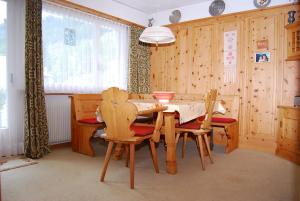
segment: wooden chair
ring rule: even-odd
[[[104,121],[106,125],[104,138],[109,142],[107,150],[101,175],[100,181],[103,182],[110,158],[112,151],[114,143],[125,145],[126,157],[126,166],[128,166],[128,159],[130,159],[130,186],[132,190],[134,187],[134,171],[135,149],[135,145],[140,143],[145,140],[149,140],[153,163],[156,172],[159,172],[157,159],[157,155],[155,146],[155,142],[159,142],[160,133],[160,129],[162,125],[163,119],[163,115],[162,111],[168,108],[167,107],[159,106],[153,109],[145,111],[138,112],[137,107],[132,103],[128,102],[128,94],[124,91],[114,87],[112,87],[102,93],[103,100],[101,104],[101,114]],[[155,112],[159,112],[156,121],[155,126],[133,124],[138,115],[142,115],[149,114]]]
[[[94,150],[91,144],[91,139],[94,135],[97,130],[105,127],[105,123],[96,121],[96,116],[95,111],[96,113],[97,108],[100,104],[102,99],[100,94],[75,94],[70,96],[71,100],[71,121],[72,135],[71,142],[73,151],[90,156],[95,156]]]
[[[176,141],[175,141],[177,144],[181,133],[184,133],[183,150],[183,154],[185,151],[185,145],[187,140],[188,134],[188,133],[192,133],[196,138],[196,142],[199,152],[201,159],[202,167],[204,171],[205,169],[204,158],[203,141],[204,139],[204,145],[208,153],[211,163],[213,163],[210,147],[208,139],[208,135],[212,130],[211,123],[214,106],[216,101],[217,91],[218,90],[213,89],[208,93],[206,99],[205,103],[206,109],[206,113],[205,118],[202,122],[194,121],[182,124],[176,124],[175,128],[176,136]]]

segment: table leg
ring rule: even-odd
[[[174,117],[175,113],[164,113],[165,123],[165,141],[167,145],[167,151],[166,160],[167,172],[170,174],[176,174],[177,172],[176,153],[175,133],[175,122]]]

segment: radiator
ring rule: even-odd
[[[50,145],[63,143],[72,141],[71,140],[71,133],[70,106],[70,102],[71,102],[69,97],[65,95],[49,95],[45,97],[46,101],[46,105],[47,117],[49,133],[49,143]]]

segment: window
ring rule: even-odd
[[[0,1],[0,129],[3,128],[7,128],[7,78],[7,73],[6,56],[7,52],[6,48],[7,34],[7,3],[4,1]]]
[[[24,73],[25,43],[25,0],[0,0],[0,157],[22,154],[24,149],[24,102],[25,104],[24,95],[24,90],[25,86],[24,77],[25,77]]]
[[[98,92],[112,86],[116,86],[127,90],[128,58],[128,50],[129,30],[128,26],[107,20],[81,12],[48,3],[44,3],[43,8],[43,54],[44,76],[45,92]]]

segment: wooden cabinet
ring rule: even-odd
[[[300,21],[296,22],[295,23],[286,25],[287,33],[287,40],[288,44],[287,51],[287,59],[285,60],[300,60]]]
[[[278,119],[279,121],[278,128],[277,145],[276,154],[282,157],[297,163],[298,164],[300,164],[300,108],[285,106],[279,106],[279,114]]]

